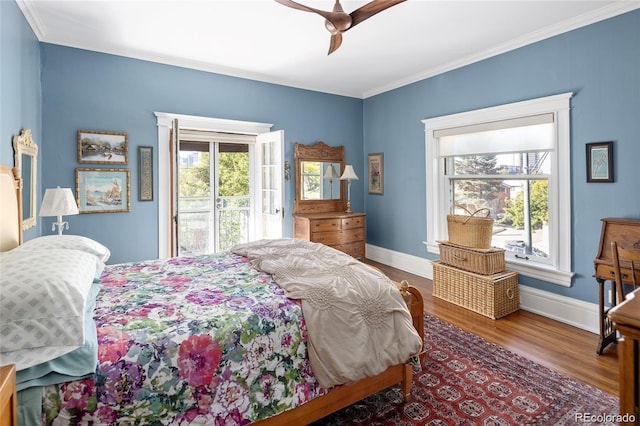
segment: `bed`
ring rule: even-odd
[[[326,246],[295,239],[265,240],[237,246],[231,251],[220,254],[108,265],[109,250],[95,241],[80,236],[44,236],[21,243],[19,212],[4,210],[8,199],[17,202],[19,182],[9,168],[0,168],[2,202],[2,303],[6,303],[8,279],[37,264],[44,275],[34,280],[47,290],[64,280],[65,303],[74,308],[57,307],[39,324],[29,323],[30,329],[46,329],[45,336],[18,347],[1,347],[0,364],[17,363],[21,424],[307,424],[390,386],[400,384],[405,398],[409,398],[413,366],[423,343],[422,296],[412,286],[406,290],[413,298],[408,307],[400,291],[382,273]],[[20,324],[15,324],[3,308],[2,333],[21,334]],[[60,264],[72,269],[58,278]],[[23,315],[20,321],[34,321],[34,315]],[[328,281],[322,270],[331,270]],[[59,324],[49,322],[59,316]]]

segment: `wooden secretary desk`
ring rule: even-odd
[[[344,188],[339,178],[344,170],[344,146],[331,147],[321,141],[311,145],[296,143],[294,147],[296,190],[293,215],[294,221],[294,237],[324,244],[344,252],[364,262],[366,240],[365,236],[366,214],[357,212],[346,213],[346,202]]]
[[[598,284],[600,337],[597,351],[600,355],[608,344],[616,342],[617,337],[614,325],[607,315],[608,311],[605,301],[605,281],[611,281],[611,309],[616,305],[616,293],[613,287],[614,274],[611,250],[611,242],[616,241],[619,247],[640,249],[640,219],[603,218],[600,241],[597,255],[594,261],[595,272],[594,276]],[[624,283],[631,283],[631,267],[621,263],[621,273]],[[636,271],[636,280],[640,282],[640,271]]]

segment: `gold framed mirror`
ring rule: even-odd
[[[22,229],[26,230],[36,226],[37,177],[37,162],[38,146],[33,140],[30,129],[24,129],[21,134],[13,137],[14,159],[14,166],[19,170],[22,181]]]
[[[345,210],[345,192],[340,177],[344,169],[344,146],[334,147],[329,146],[320,140],[312,145],[306,145],[295,142],[294,149],[295,171],[296,188],[293,214],[308,213],[319,213]]]

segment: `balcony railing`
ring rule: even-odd
[[[184,256],[214,253],[230,249],[233,245],[249,241],[251,213],[250,197],[219,197],[215,200],[218,216],[218,223],[216,228],[213,204],[214,200],[207,197],[179,197],[179,255]]]

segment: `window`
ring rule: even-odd
[[[495,221],[492,245],[504,248],[509,268],[531,277],[567,286],[571,284],[571,211],[569,163],[569,105],[571,93],[425,120],[427,175],[427,250],[438,254],[437,240],[446,240],[446,215],[451,212],[462,213],[486,208]]]

